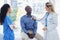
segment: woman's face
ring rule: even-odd
[[[11,8],[8,8],[8,12],[10,15],[11,11]]]
[[[51,10],[47,7],[45,7],[46,11],[47,11]]]

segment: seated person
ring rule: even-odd
[[[33,18],[35,17],[31,15],[32,9],[30,6],[26,6],[25,9],[26,13],[27,11],[26,15],[22,16],[20,21],[21,23],[22,34],[21,35],[23,40],[28,40],[30,38],[31,39],[36,38],[38,40],[43,40],[42,36],[37,33],[37,23],[35,19]]]

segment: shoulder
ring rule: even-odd
[[[36,18],[36,16],[32,15],[31,16],[35,18]]]
[[[10,19],[10,17],[8,16],[6,16],[6,19]]]
[[[37,20],[36,16],[33,16],[32,14],[32,19],[35,20]]]
[[[6,20],[8,21],[12,21],[10,17],[8,16],[6,16]]]
[[[58,16],[58,14],[56,13],[52,13],[53,16]]]
[[[59,14],[55,13],[53,14],[56,16]]]
[[[36,17],[37,16],[31,15],[32,17]]]
[[[43,18],[47,18],[46,17],[48,13],[49,12],[46,12],[43,17]]]
[[[57,19],[57,15],[58,17],[57,13],[53,13],[52,12],[51,17]]]
[[[21,19],[25,19],[26,15],[25,15],[21,17]]]
[[[46,11],[45,16],[47,16],[48,12],[47,13]]]

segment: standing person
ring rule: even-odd
[[[3,40],[14,40],[14,35],[13,28],[15,28],[15,27],[12,23],[11,19],[10,19],[9,15],[11,11],[10,5],[9,4],[5,4],[1,7],[0,16],[0,24],[3,25],[3,33],[4,35]]]
[[[37,24],[36,19],[35,21],[32,15],[31,16],[32,8],[30,6],[26,6],[25,9],[25,11],[28,13],[22,17],[21,18],[21,22],[20,20],[21,24],[22,33],[21,36],[22,34],[22,39],[24,40],[28,40],[29,38],[33,39],[34,37],[38,40],[42,40],[43,39],[40,34],[37,33]]]
[[[57,15],[54,10],[53,6],[51,2],[47,2],[46,5],[46,11],[47,11],[45,15],[41,20],[41,21],[44,25],[45,27],[43,29],[45,33],[44,34],[44,38],[45,36],[44,40],[59,40],[59,39],[56,27],[57,27]]]

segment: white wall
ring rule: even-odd
[[[57,27],[57,30],[60,38],[60,0],[56,0],[56,3],[55,3],[56,5],[55,5],[55,9],[57,14],[58,13],[58,27]],[[44,36],[44,32],[42,31],[42,28],[43,27],[42,24],[40,22],[38,22],[38,33],[40,33],[42,36]],[[2,26],[0,26],[0,34],[3,34],[3,27]],[[19,38],[20,35],[20,33],[19,33],[18,34],[16,33],[17,31],[15,32],[16,38]],[[2,40],[2,35],[0,35],[1,40]],[[0,1],[0,6],[2,6]],[[2,3],[4,2],[2,1]],[[19,30],[19,29],[18,30]],[[18,35],[19,34],[19,35]]]
[[[60,0],[56,0],[56,1],[55,5],[56,3],[55,8],[57,14],[58,12],[58,27],[57,28],[59,36],[60,38]]]

